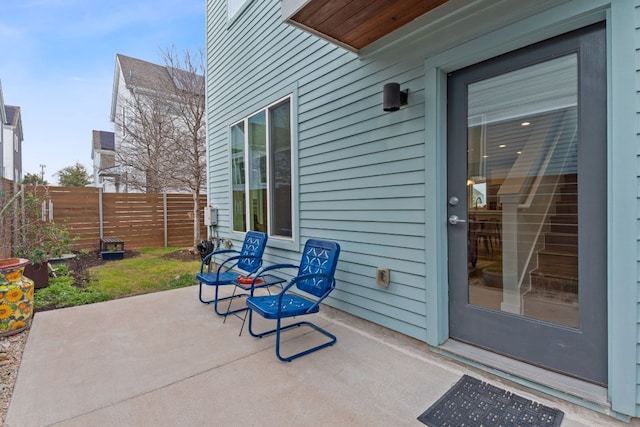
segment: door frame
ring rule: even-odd
[[[636,224],[636,161],[635,92],[628,89],[635,86],[634,42],[635,38],[634,25],[635,7],[632,1],[588,1],[576,0],[522,20],[515,24],[475,38],[470,33],[468,42],[425,60],[425,197],[435,203],[428,203],[425,211],[426,319],[426,342],[436,347],[448,340],[447,218],[446,193],[446,76],[448,72],[604,20],[607,26],[608,83],[607,122],[608,215],[607,245],[609,352],[609,375],[608,398],[614,411],[635,416],[636,379],[630,372],[636,372],[637,316],[636,234],[630,233],[625,224]]]
[[[509,75],[539,66],[546,67],[558,60],[573,61],[577,88],[574,125],[577,132],[575,150],[575,172],[560,171],[555,173],[575,173],[577,178],[578,256],[578,289],[579,308],[577,325],[557,323],[545,318],[525,315],[519,304],[520,293],[511,300],[502,293],[501,309],[489,309],[486,305],[471,303],[467,253],[468,241],[467,224],[449,226],[449,309],[450,333],[459,339],[533,364],[537,364],[605,386],[608,382],[607,310],[606,267],[606,224],[607,196],[606,189],[606,65],[604,43],[606,37],[605,26],[600,22],[454,72],[449,76],[448,131],[448,197],[459,196],[460,203],[449,207],[449,215],[455,214],[469,221],[472,215],[467,199],[468,161],[468,115],[470,110],[467,85]],[[543,113],[536,114],[528,109],[527,114],[504,121],[511,123],[531,120],[535,128]],[[502,217],[504,234],[521,219],[509,218],[510,209],[499,210]],[[515,241],[506,236],[502,250],[516,252],[508,244]],[[573,147],[573,137],[565,137],[563,144]],[[517,262],[504,254],[503,263]],[[556,121],[561,113],[556,109],[551,113]],[[589,76],[593,73],[597,73],[595,86]],[[526,132],[517,126],[515,132]],[[524,103],[525,110],[531,105]]]

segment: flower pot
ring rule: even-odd
[[[34,281],[35,289],[39,289],[47,287],[49,283],[49,273],[48,264],[45,262],[37,264],[30,263],[26,266],[25,266],[23,274]]]
[[[63,254],[59,257],[49,258],[48,262],[52,265],[61,264],[66,264],[77,257],[77,255],[72,253],[65,253],[67,254]]]
[[[34,282],[29,278],[24,276],[23,272],[26,265],[30,264],[29,260],[22,258],[10,258],[8,259],[0,259],[0,336],[5,336],[15,334],[27,328],[30,324],[32,318],[33,308]]]
[[[106,261],[113,260],[122,260],[124,255],[124,251],[102,251],[101,253],[102,259]]]

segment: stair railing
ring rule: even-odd
[[[525,283],[532,268],[532,261],[540,245],[540,237],[549,214],[562,172],[566,169],[571,149],[575,144],[577,129],[575,118],[575,109],[568,109],[563,112],[545,134],[533,134],[526,144],[498,191],[499,200],[502,206],[503,282],[503,299],[501,310],[521,314],[522,309],[521,296],[530,289],[523,288],[527,283],[530,288],[530,281]],[[541,221],[526,220],[529,218],[545,218]]]

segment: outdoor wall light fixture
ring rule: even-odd
[[[399,110],[401,106],[407,105],[408,95],[408,89],[401,91],[399,83],[388,83],[384,85],[383,92],[383,107],[384,111],[395,111]]]

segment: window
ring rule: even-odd
[[[266,232],[271,236],[292,237],[292,186],[291,149],[292,139],[291,116],[291,98],[288,97],[232,125],[231,132],[232,227],[234,231],[243,232],[250,230]]]

